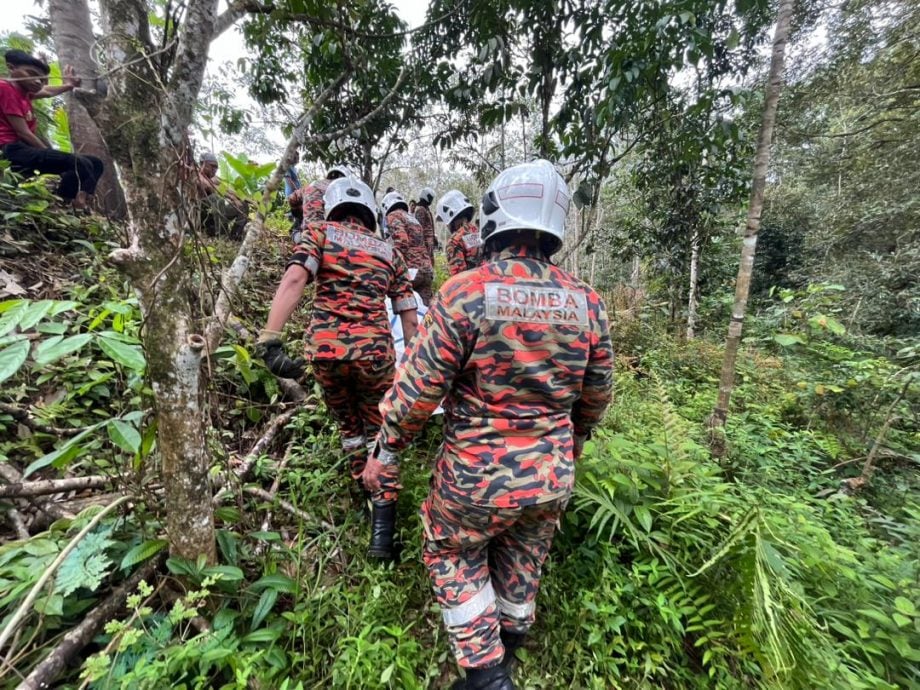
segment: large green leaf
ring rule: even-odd
[[[0,352],[0,383],[16,373],[25,361],[29,353],[30,345],[28,340],[23,339],[8,346]]]
[[[26,478],[36,471],[58,461],[65,461],[75,456],[79,449],[79,444],[99,428],[103,425],[109,423],[107,420],[91,426],[85,429],[53,451],[37,459],[28,466],[23,473],[23,478]]]
[[[120,566],[121,569],[127,569],[148,559],[159,552],[167,546],[168,542],[164,539],[153,539],[141,543],[130,549],[123,557]]]
[[[40,343],[36,349],[34,357],[35,363],[40,366],[46,366],[67,355],[79,350],[89,342],[93,335],[87,333],[83,333],[63,338],[59,336],[55,336]]]
[[[19,323],[29,304],[27,300],[10,300],[0,304],[0,314],[3,314],[0,318],[0,336],[5,335],[14,329]]]
[[[136,371],[142,372],[146,366],[146,362],[143,351],[140,346],[123,342],[123,341],[112,337],[100,334],[97,339],[97,343],[102,350],[117,363]]]
[[[108,434],[111,440],[121,449],[127,453],[135,455],[139,452],[141,445],[141,435],[135,426],[120,419],[112,419],[107,426]]]
[[[54,301],[50,300],[42,300],[31,304],[25,310],[19,320],[19,330],[24,331],[32,328],[48,314],[54,305]]]

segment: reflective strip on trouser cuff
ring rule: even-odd
[[[348,451],[353,451],[365,445],[366,441],[364,436],[355,437],[347,438],[342,439],[342,446],[343,450]]]
[[[498,607],[501,612],[517,620],[526,621],[534,614],[535,608],[535,601],[520,603],[512,602],[498,595],[496,599]]]
[[[494,591],[491,582],[487,582],[483,588],[467,601],[457,606],[443,609],[442,614],[445,625],[450,626],[459,626],[467,624],[483,614],[496,600]]]

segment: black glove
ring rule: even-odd
[[[261,356],[270,371],[277,376],[283,378],[298,378],[302,376],[305,370],[306,361],[302,358],[291,359],[284,351],[281,340],[273,339],[260,343]]]

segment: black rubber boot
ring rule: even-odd
[[[522,646],[526,637],[526,633],[517,633],[501,629],[500,634],[501,640],[505,649],[504,659],[502,663],[508,669],[509,673],[513,670],[517,662],[515,655],[516,650]]]
[[[369,558],[394,561],[398,553],[395,541],[396,501],[386,502],[372,501],[371,535],[370,544],[367,554]]]
[[[466,676],[453,684],[451,690],[517,690],[507,670],[503,664],[499,665],[482,669],[470,668],[466,669]]]

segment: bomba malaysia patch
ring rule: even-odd
[[[485,296],[486,318],[490,320],[588,326],[586,294],[582,291],[551,287],[539,287],[521,286],[498,283],[486,283],[485,288]]]
[[[393,247],[382,240],[357,232],[347,231],[332,227],[328,227],[326,231],[327,240],[348,249],[363,251],[388,261],[392,261],[393,255]]]
[[[481,237],[479,233],[470,233],[463,236],[462,238],[465,248],[469,250],[474,249],[481,246],[482,242]]]

